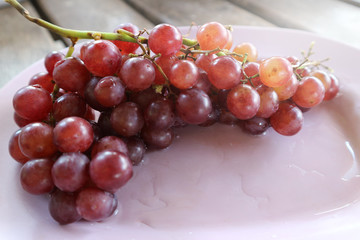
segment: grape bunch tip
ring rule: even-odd
[[[9,150],[11,157],[21,164],[20,181],[24,190],[32,194],[50,194],[49,213],[59,224],[69,224],[80,220],[93,221],[102,221],[115,213],[117,208],[116,192],[132,178],[134,166],[139,165],[148,149],[163,149],[169,147],[174,139],[174,128],[192,125],[207,127],[217,123],[239,126],[246,134],[261,135],[271,128],[281,135],[290,136],[297,134],[303,126],[305,112],[323,102],[335,98],[339,90],[339,80],[326,68],[321,68],[323,61],[311,61],[312,46],[300,59],[295,56],[276,56],[260,59],[257,49],[252,43],[246,42],[233,46],[234,39],[230,30],[218,22],[210,22],[198,27],[195,39],[184,38],[176,26],[168,24],[158,24],[146,35],[131,23],[121,24],[115,28],[113,33],[99,33],[64,29],[31,16],[16,0],[6,0],[29,20],[72,40],[73,44],[67,54],[55,51],[44,57],[45,72],[38,73],[29,79],[28,85],[18,90],[13,97],[14,119],[19,128],[9,139]],[[94,38],[80,47],[78,53],[74,54],[77,40],[82,38]]]

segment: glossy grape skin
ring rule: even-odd
[[[91,77],[90,73],[82,61],[78,58],[74,57],[70,57],[65,59],[58,62],[55,67],[53,73],[53,79],[58,86],[66,91],[76,92],[81,91],[85,88],[86,84],[90,81]]]
[[[331,80],[329,76],[325,71],[320,70],[316,70],[311,72],[310,71],[310,76],[313,76],[317,78],[321,81],[324,86],[326,92],[330,87],[331,85]]]
[[[54,51],[47,54],[44,60],[44,64],[47,71],[50,76],[54,75],[53,74],[53,71],[56,63],[61,60],[65,59],[65,55],[62,52]]]
[[[240,83],[241,78],[241,64],[233,58],[229,56],[222,56],[213,60],[209,68],[208,75],[209,80],[216,88],[221,89],[230,89],[234,87],[238,84]]]
[[[279,87],[275,87],[274,89],[278,96],[280,102],[288,99],[292,97],[295,93],[298,87],[299,83],[299,82],[295,74],[293,74],[289,80],[286,83]]]
[[[49,206],[48,206],[50,214],[55,221],[62,225],[73,223],[78,221],[82,218],[81,217],[77,211],[76,208],[76,195],[75,193],[71,193],[65,192],[58,190],[54,191],[50,196]]]
[[[19,146],[23,154],[28,157],[32,159],[37,158],[45,158],[50,157],[56,153],[57,149],[53,141],[53,128],[49,125],[45,123],[39,122],[34,122],[36,123],[31,123],[22,128],[21,132],[19,136]]]
[[[58,149],[62,152],[84,152],[91,146],[94,137],[94,133],[91,124],[83,118],[75,117],[67,117],[62,120],[55,126],[54,131],[54,142]]]
[[[247,56],[246,60],[249,62],[254,62],[257,60],[258,54],[256,47],[251,43],[247,42],[244,42],[234,47],[233,52],[239,54],[243,56],[238,56],[234,55],[234,58],[241,62],[243,62],[246,53],[247,55]]]
[[[151,87],[139,92],[135,92],[131,93],[130,98],[129,96],[129,101],[133,102],[139,105],[139,107],[143,110],[145,110],[151,102],[156,101],[154,100],[160,99],[162,98],[161,94],[157,94],[154,89]]]
[[[212,86],[208,78],[208,76],[206,72],[204,70],[200,69],[199,70],[199,75],[198,79],[196,83],[193,87],[201,90],[208,94],[210,91]]]
[[[199,71],[196,65],[192,62],[188,60],[180,60],[173,64],[170,70],[169,77],[170,83],[179,89],[186,89],[190,88],[195,85],[198,80],[199,75]]]
[[[53,161],[49,159],[35,159],[27,162],[23,165],[20,171],[20,181],[23,189],[29,193],[36,195],[42,194],[49,193],[53,190],[54,186],[51,175],[51,169],[53,165]]]
[[[259,135],[265,133],[270,126],[269,120],[265,118],[257,117],[255,117],[250,119],[242,121],[242,129],[247,133],[248,133],[252,135]]]
[[[334,98],[335,98],[339,91],[340,85],[339,86],[339,81],[335,75],[331,74],[328,76],[330,76],[331,84],[329,88],[325,93],[324,100],[328,101]]]
[[[142,131],[141,134],[142,139],[143,139],[147,146],[156,149],[163,149],[171,145],[172,142],[174,138],[174,133],[172,129],[171,128],[167,129],[157,129],[145,127]]]
[[[117,105],[121,102],[126,98],[125,93],[125,87],[124,85],[118,77],[112,76],[108,76],[99,80],[94,89],[94,95],[98,103],[105,107],[112,107]]]
[[[175,120],[175,115],[173,107],[173,103],[170,100],[166,99],[159,99],[150,103],[148,107],[145,109],[144,113],[144,117],[146,125],[149,127],[157,129],[166,129],[172,126]]]
[[[293,96],[292,99],[296,104],[302,107],[306,108],[310,108],[315,106],[321,103],[323,100],[325,94],[325,90],[324,86],[321,81],[317,78],[316,77],[308,76],[309,77],[304,77],[299,84],[297,90]]]
[[[267,118],[277,111],[279,104],[279,99],[277,94],[273,89],[268,87],[264,85],[261,85],[256,89],[259,94],[260,98],[260,106],[257,113],[256,114],[257,117]]]
[[[34,86],[27,86],[20,89],[16,92],[13,98],[13,105],[15,112],[21,117],[33,121],[41,120],[45,119],[50,112],[52,107],[52,100],[49,92],[37,85]]]
[[[246,62],[243,67],[244,75],[245,75],[250,78],[251,76],[251,84],[250,82],[246,83],[254,87],[258,87],[258,86],[262,85],[262,83],[259,76],[256,76],[257,75],[259,74],[259,68],[260,64],[256,62]],[[256,77],[254,77],[255,75]]]
[[[106,111],[108,108],[101,105],[96,99],[94,90],[96,86],[100,79],[99,77],[92,77],[85,87],[84,92],[84,97],[87,104],[94,109],[103,112],[101,111]]]
[[[15,122],[19,127],[23,127],[30,123],[34,122],[34,121],[26,119],[25,119],[21,117],[15,112],[13,114],[13,118]]]
[[[208,119],[208,115],[212,112],[212,105],[211,101],[209,97],[206,93],[201,90],[197,89],[190,89],[184,91],[180,93],[176,101],[176,109],[177,113],[181,118],[184,121],[189,124],[200,124],[204,122]]]
[[[155,70],[153,65],[151,61],[147,59],[140,57],[135,57],[127,60],[123,65],[120,71],[120,77],[128,89],[132,91],[141,91],[149,88],[155,79]]]
[[[54,118],[57,122],[67,117],[76,116],[80,117],[84,117],[86,112],[86,103],[82,97],[75,93],[68,92],[70,93],[66,93],[58,98],[56,100],[53,105],[53,116]]]
[[[235,115],[239,119],[244,120],[249,119],[255,116],[260,106],[260,97],[256,90],[250,86],[246,84],[240,84],[234,88],[228,93],[227,98],[227,106],[230,112]]]
[[[112,127],[116,132],[122,136],[128,137],[131,136],[135,135],[140,131],[144,124],[144,120],[141,109],[140,108],[136,103],[130,102],[126,102],[119,105],[112,111],[110,119]]]
[[[101,77],[110,76],[114,75],[118,70],[121,64],[121,60],[122,56],[119,49],[112,42],[105,40],[98,40],[92,42],[87,46],[83,52],[82,56],[82,60],[83,60],[86,67],[93,75]]]
[[[300,131],[302,127],[304,119],[303,116],[302,111],[297,107],[293,104],[286,102],[282,102],[279,104],[279,108],[277,112],[273,114],[270,118],[270,121],[271,125],[275,131],[282,135],[286,136],[290,136],[294,135]]]
[[[167,56],[161,56],[155,59],[155,63],[161,68],[165,75],[169,78],[172,65],[178,60],[175,56],[171,55]],[[155,69],[155,78],[154,83],[157,84],[164,84],[166,80],[156,66]]]
[[[39,85],[44,89],[50,93],[52,92],[55,84],[52,80],[53,79],[51,75],[48,73],[42,72],[40,72],[36,74],[29,80],[29,85],[34,85],[38,84]]]
[[[94,187],[89,187],[81,190],[78,194],[76,200],[76,207],[77,211],[84,220],[91,221],[100,221],[104,220],[109,217],[113,214],[117,207],[117,200],[114,194],[105,191]]]
[[[122,54],[125,54],[134,53],[139,47],[140,46],[136,43],[128,42],[118,40],[117,40],[110,41],[113,43],[118,47]],[[121,24],[114,29],[114,32],[117,33],[117,30],[123,29],[136,35],[137,34],[139,33],[139,30],[137,26],[131,23],[123,23],[125,24]]]
[[[160,54],[163,56],[173,55],[175,54],[181,49],[182,45],[182,36],[180,31],[174,26],[167,24],[159,24],[154,27],[151,31],[149,35],[148,42],[150,50],[156,54]]]
[[[212,61],[217,58],[217,55],[215,54],[207,54],[209,55],[204,54],[200,54],[197,58],[195,62],[195,63],[198,67],[202,69],[206,72],[209,72],[209,68],[211,64]]]
[[[291,64],[286,58],[280,57],[270,57],[270,58],[263,60],[260,64],[259,71],[260,79],[264,85],[268,86],[269,87],[278,87],[286,83],[290,78],[293,74],[293,69]]]
[[[98,153],[104,151],[114,151],[122,153],[126,155],[128,155],[128,151],[129,152],[126,144],[121,138],[114,136],[105,136],[97,141],[92,148],[91,157],[93,157]]]
[[[97,153],[92,159],[90,163],[89,171],[91,179],[96,185],[98,187],[106,191],[114,193],[130,180],[133,174],[132,169],[132,165],[127,155],[123,153],[115,151],[109,151],[105,150]]]
[[[144,155],[146,151],[146,147],[142,139],[138,137],[129,137],[126,142],[128,149],[128,156],[133,166],[139,165],[143,159]]]
[[[21,150],[19,144],[19,136],[21,132],[21,129],[18,129],[17,131],[13,133],[9,140],[8,148],[10,156],[15,160],[21,164],[23,164],[27,162],[30,158],[24,155]]]
[[[70,153],[65,153],[60,156],[55,162],[52,168],[51,172],[53,181],[56,187],[63,191],[68,192],[74,192],[78,190],[85,185],[88,180],[88,171],[89,159],[83,154],[79,152],[74,152]]]
[[[221,24],[217,22],[208,22],[200,27],[197,32],[196,37],[199,43],[202,50],[213,50],[217,48],[221,48],[220,49],[224,48],[228,41],[228,33],[226,28]]]

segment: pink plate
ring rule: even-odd
[[[183,239],[191,240],[234,239],[268,240],[273,239],[305,239],[310,240],[357,239],[360,231],[360,183],[358,163],[360,152],[360,80],[360,50],[307,32],[274,28],[234,27],[234,43],[251,42],[258,48],[261,57],[277,55],[281,56],[300,55],[300,50],[307,50],[312,41],[316,41],[313,59],[332,58],[327,64],[335,69],[335,73],[341,81],[341,94],[335,100],[325,103],[306,113],[304,126],[300,133],[292,137],[281,136],[270,129],[266,135],[255,137],[246,135],[238,128],[218,124],[209,128],[193,127],[177,130],[177,137],[172,146],[165,150],[147,154],[144,163],[136,168],[133,179],[118,192],[119,212],[102,223],[81,222],[61,227],[49,216],[46,196],[33,196],[23,191],[19,183],[19,165],[9,156],[7,148],[9,137],[17,128],[12,118],[12,97],[17,89],[25,85],[33,74],[44,70],[42,61],[37,62],[21,73],[0,90],[1,163],[0,172],[2,183],[0,190],[0,239],[14,240],[27,239],[84,239],[152,239],[156,240]],[[187,28],[182,28],[183,32],[187,33]]]

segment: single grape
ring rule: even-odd
[[[28,157],[32,159],[37,158],[45,158],[53,156],[57,151],[56,147],[53,140],[53,128],[49,125],[45,123],[39,122],[34,122],[36,123],[31,123],[22,128],[21,132],[19,136],[19,146],[23,154]]]
[[[297,133],[301,130],[304,121],[302,111],[297,107],[293,104],[286,102],[282,102],[279,104],[279,108],[277,112],[273,114],[270,118],[270,121],[271,125],[275,131],[282,135],[289,136],[295,135]]]
[[[132,91],[141,91],[149,88],[155,79],[155,70],[151,61],[147,59],[140,57],[134,57],[127,60],[123,65],[120,72],[120,78],[125,84],[128,89]]]
[[[150,50],[156,54],[160,54],[163,56],[173,55],[179,51],[181,49],[182,45],[182,36],[180,31],[174,26],[167,24],[159,24],[152,29],[149,35],[148,42]]]
[[[57,62],[61,60],[65,59],[65,55],[62,52],[54,51],[47,54],[44,60],[44,64],[47,71],[50,76],[54,75],[53,74],[54,67]]]
[[[270,58],[263,60],[260,64],[259,71],[260,79],[264,85],[268,86],[269,87],[278,87],[285,84],[290,78],[293,74],[293,69],[291,64],[286,58],[280,57],[270,57]]]
[[[53,78],[55,82],[58,86],[66,91],[76,92],[79,91],[83,91],[87,83],[90,81],[91,77],[90,73],[82,61],[79,58],[73,57],[58,61],[56,65],[53,72]]]
[[[112,107],[117,105],[125,99],[125,87],[124,85],[118,77],[112,76],[109,76],[102,78],[96,85],[94,89],[94,95],[98,103],[105,107]]]
[[[260,98],[260,106],[257,113],[256,114],[257,117],[267,118],[277,111],[279,104],[279,99],[277,93],[274,91],[275,90],[264,85],[261,85],[256,89],[259,94]]]
[[[227,106],[230,112],[238,118],[242,120],[249,119],[255,116],[260,106],[260,97],[257,91],[250,86],[245,84],[240,84],[234,88],[230,91],[227,97]]]
[[[25,119],[32,121],[42,120],[45,119],[50,112],[52,107],[52,100],[49,92],[44,89],[38,85],[33,86],[27,86],[20,89],[16,92],[13,98],[13,106],[15,110],[16,114]]]
[[[211,101],[209,97],[206,93],[201,90],[197,89],[190,89],[184,91],[180,93],[176,101],[176,109],[177,113],[181,118],[183,120],[187,123],[192,124],[200,124],[204,122],[208,119],[208,115],[212,112],[212,106]]]
[[[28,124],[34,122],[33,120],[29,120],[21,117],[15,112],[13,114],[13,118],[15,122],[18,125],[16,126],[22,127],[26,126]]]
[[[84,117],[86,112],[87,106],[85,101],[82,97],[75,93],[69,92],[70,93],[66,93],[58,98],[56,100],[53,105],[53,116],[54,118],[57,122],[67,117],[76,116],[80,117]]]
[[[313,76],[317,78],[321,81],[324,86],[326,92],[330,87],[331,85],[331,80],[329,75],[324,71],[320,70],[316,70],[311,72],[310,71],[310,76]]]
[[[135,135],[140,131],[144,124],[144,120],[141,109],[140,108],[136,103],[130,102],[126,102],[119,105],[112,111],[110,119],[112,127],[116,132],[122,136],[128,137],[131,136]]]
[[[172,129],[171,128],[167,129],[157,129],[145,127],[142,131],[141,134],[142,138],[146,144],[147,146],[158,149],[162,149],[167,147],[170,146],[174,138],[174,133]]]
[[[143,159],[146,149],[145,145],[141,138],[137,137],[129,137],[126,142],[128,149],[128,156],[133,166],[139,165],[140,163]]]
[[[65,192],[58,190],[57,190],[50,195],[49,208],[50,215],[51,215],[53,219],[57,221],[58,223],[63,225],[73,223],[79,221],[81,218],[80,214],[77,212],[76,207],[76,195],[75,193],[71,193]]]
[[[196,65],[192,62],[188,60],[180,60],[173,64],[170,70],[169,79],[171,84],[178,88],[179,89],[186,89],[190,88],[195,85],[198,80],[199,75],[199,71]]]
[[[85,185],[88,179],[88,172],[89,160],[86,155],[79,152],[73,152],[71,153],[63,153],[55,162],[52,168],[51,172],[53,181],[56,187],[63,191],[68,192],[74,192],[78,190]]]
[[[90,72],[96,76],[102,77],[114,75],[118,70],[120,66],[122,56],[119,49],[112,42],[105,40],[98,40],[90,43],[84,50],[82,55],[82,59],[85,65]]]
[[[93,141],[94,137],[94,133],[91,124],[83,118],[75,117],[67,117],[62,120],[55,126],[54,131],[54,142],[58,149],[62,152],[85,152],[91,145]]]
[[[299,83],[299,82],[295,74],[293,74],[289,80],[284,84],[282,86],[276,87],[274,89],[278,96],[280,102],[288,99],[292,97],[295,93],[298,87]]]
[[[205,72],[209,72],[209,69],[212,61],[217,58],[217,55],[215,54],[200,54],[197,58],[195,62],[195,63],[198,67],[199,68],[203,69]]]
[[[234,87],[240,83],[241,77],[241,64],[233,58],[229,56],[222,56],[213,60],[209,68],[208,75],[209,80],[216,88],[221,89],[230,89]]]
[[[172,126],[174,122],[175,118],[175,116],[173,104],[170,100],[166,99],[159,99],[150,103],[150,105],[145,109],[144,113],[144,117],[146,125],[151,128],[158,129],[166,129]]]
[[[221,24],[217,22],[210,22],[203,25],[199,28],[197,32],[196,37],[202,50],[213,50],[217,48],[222,49],[225,47],[229,39],[229,37],[227,29]]]
[[[253,117],[253,118],[245,120],[242,121],[242,128],[245,132],[250,134],[253,135],[259,135],[265,133],[266,131],[270,126],[269,120],[265,118],[257,117]]]
[[[171,55],[167,56],[161,56],[155,59],[155,63],[161,68],[165,75],[169,78],[172,65],[178,60],[175,56]],[[164,84],[166,80],[162,73],[161,73],[157,67],[155,67],[155,78],[154,83],[157,84]]]
[[[243,67],[244,75],[243,77],[245,77],[245,75],[250,78],[251,78],[251,84],[250,82],[246,83],[256,88],[257,87],[261,85],[262,85],[262,83],[259,76],[259,68],[260,64],[256,62],[246,62]]]
[[[300,82],[296,92],[295,93],[292,98],[293,101],[298,105],[302,107],[309,108],[313,107],[319,104],[323,101],[325,90],[324,86],[321,81],[317,78],[312,76],[307,76],[309,77],[304,77]]]
[[[128,155],[128,151],[129,152],[126,144],[121,138],[114,136],[105,136],[97,141],[92,148],[91,157],[93,157],[98,153],[104,151],[114,151],[122,153],[126,155]]]
[[[156,93],[154,89],[151,87],[139,92],[132,92],[129,98],[129,101],[133,102],[139,105],[139,107],[143,110],[145,110],[151,102],[156,101],[154,100],[161,99],[163,95]]]
[[[55,83],[51,80],[53,79],[51,75],[48,73],[43,72],[39,72],[32,77],[29,82],[29,85],[34,85],[38,84],[39,85],[44,89],[50,93],[52,93]]]
[[[54,186],[51,175],[51,169],[53,165],[53,161],[49,159],[35,159],[26,162],[22,167],[20,171],[20,181],[23,189],[29,193],[37,195],[42,194],[49,193],[53,190]]]
[[[94,109],[102,112],[107,110],[109,109],[105,107],[100,104],[96,99],[94,90],[96,86],[100,79],[99,77],[92,77],[85,87],[84,92],[84,97],[87,104]]]
[[[240,56],[234,55],[234,58],[241,62],[243,62],[246,54],[247,54],[246,60],[249,62],[255,62],[257,59],[258,54],[257,49],[253,44],[248,42],[244,42],[234,47],[233,52],[243,56]]]
[[[330,87],[325,93],[324,100],[326,100],[327,101],[332,99],[335,98],[339,91],[340,86],[339,85],[339,81],[335,75],[331,74],[330,75],[331,83]]]
[[[106,191],[114,193],[129,181],[133,174],[132,169],[132,165],[127,155],[123,153],[115,151],[109,151],[105,150],[98,153],[91,159],[89,171],[91,179],[96,185],[98,187]]]
[[[118,40],[114,40],[110,42],[114,43],[114,44],[118,47],[122,54],[124,54],[135,53],[135,52],[139,47],[140,46],[136,43],[128,42]],[[125,24],[121,24],[114,29],[114,31],[116,34],[118,30],[122,29],[132,33],[136,35],[137,34],[139,33],[139,30],[137,26],[131,23],[123,23]]]
[[[30,158],[24,155],[21,150],[19,144],[19,136],[22,130],[20,129],[15,132],[14,132],[10,138],[8,146],[9,153],[13,159],[22,164],[23,164],[30,160]]]
[[[238,123],[239,121],[239,119],[233,114],[228,110],[223,108],[221,110],[220,108],[219,119],[219,123],[225,124],[228,125],[234,125]]]
[[[100,221],[104,220],[109,217],[113,214],[117,207],[117,200],[114,194],[110,193],[94,187],[89,187],[81,190],[78,194],[76,200],[76,207],[77,211],[81,217],[88,221]]]
[[[193,87],[194,88],[199,89],[203,91],[208,94],[209,92],[210,94],[211,86],[212,86],[208,78],[208,77],[207,73],[203,70],[199,68],[199,75],[198,79],[196,83]]]

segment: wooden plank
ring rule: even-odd
[[[17,74],[36,61],[44,57],[49,52],[53,50],[58,50],[64,47],[63,43],[54,41],[48,31],[30,22],[20,15],[16,10],[9,6],[0,9],[0,30],[1,34],[0,43],[0,66],[1,70],[0,87],[13,78]],[[25,2],[24,5],[35,17],[37,15],[35,10],[29,2]]]
[[[183,1],[175,0],[170,0],[166,1],[158,0],[127,0],[128,3],[142,13],[152,21],[157,24],[162,23],[167,23],[175,25],[189,25],[193,22],[196,24],[202,24],[211,21],[217,21],[224,24],[240,25],[273,26],[274,25],[260,17],[253,14],[229,2],[220,0],[181,0]]]
[[[304,0],[300,1],[294,0],[279,0],[275,1],[271,0],[259,0],[255,1],[249,0],[230,0],[237,5],[265,18],[269,21],[282,27],[296,28],[310,31],[318,33],[324,36],[348,43],[360,48],[360,8],[351,5],[338,0]]]
[[[56,0],[38,0],[39,5],[52,22],[63,27],[82,30],[108,31],[112,32],[115,27],[120,24],[130,22],[138,26],[140,29],[153,27],[153,24],[129,6],[124,2],[119,0],[108,0],[104,1],[94,0],[64,0],[60,1]]]

